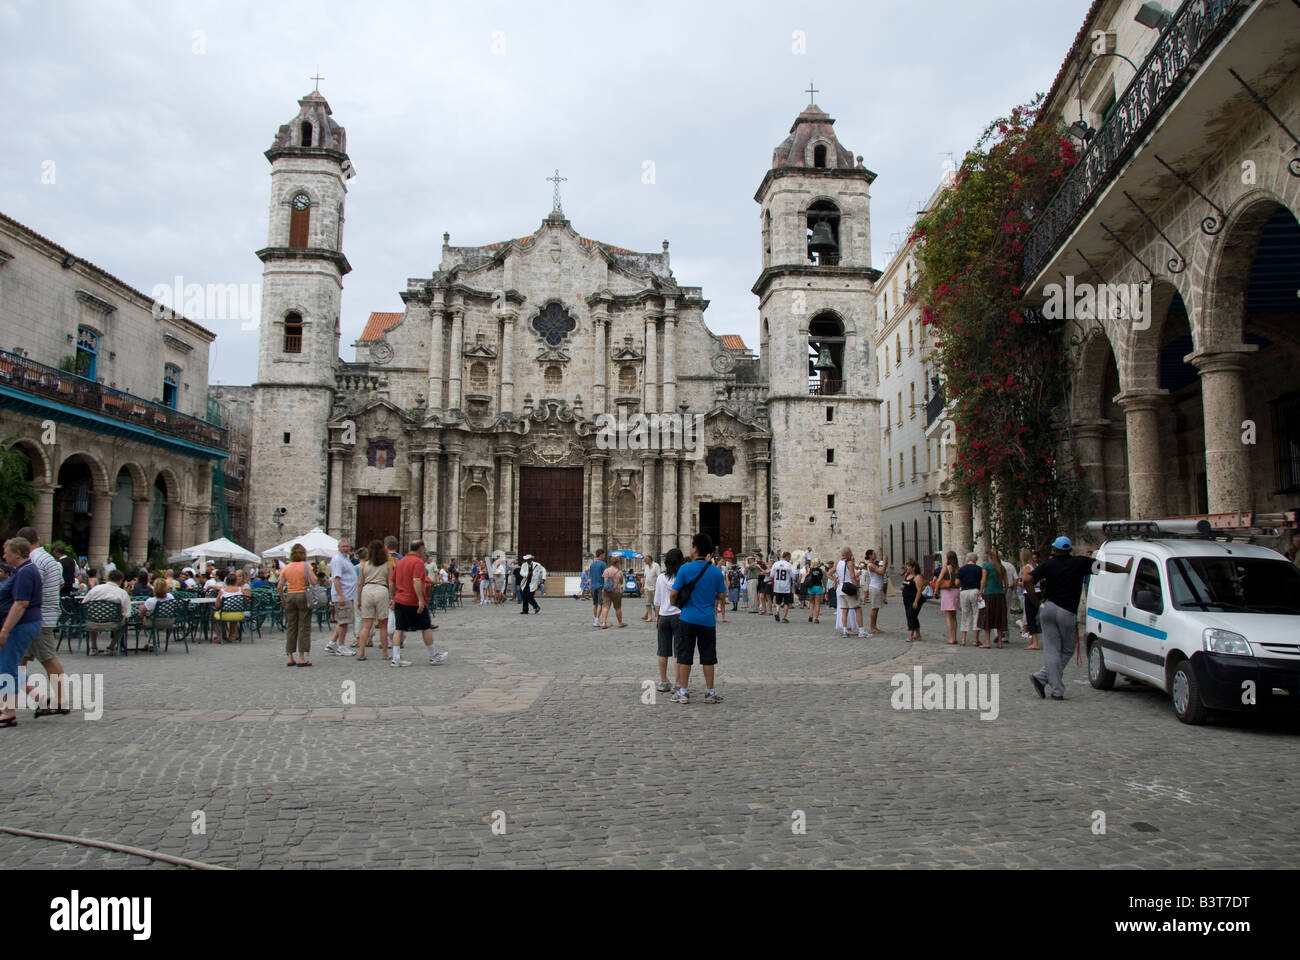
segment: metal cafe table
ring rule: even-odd
[[[210,611],[206,609],[202,609],[199,614],[203,624],[204,641],[211,642],[210,634],[212,617]],[[199,597],[187,599],[185,602],[205,608],[210,607],[214,607],[217,602],[217,598],[213,597]]]

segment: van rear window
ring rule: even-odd
[[[1300,569],[1285,560],[1233,557],[1181,557],[1168,560],[1166,569],[1173,607],[1182,610],[1210,610],[1228,612],[1300,615]]]

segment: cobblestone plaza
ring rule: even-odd
[[[104,673],[103,719],[22,717],[6,738],[5,825],[120,843],[230,867],[1010,867],[1267,868],[1288,866],[1300,839],[1299,801],[1276,760],[1294,741],[1294,728],[1235,719],[1200,728],[1180,724],[1160,692],[1122,683],[1106,694],[1087,685],[1085,665],[1070,667],[1066,702],[1041,701],[1027,681],[1041,655],[1015,648],[984,650],[944,645],[941,615],[932,603],[921,612],[925,641],[908,647],[897,599],[881,612],[886,636],[847,640],[795,608],[789,626],[737,612],[719,627],[721,705],[647,703],[643,682],[654,678],[654,633],[631,604],[626,629],[593,630],[587,601],[549,599],[540,615],[521,620],[515,606],[454,609],[438,617],[437,643],[452,651],[447,664],[392,671],[373,649],[368,663],[326,655],[324,631],[314,631],[314,667],[286,671],[280,633],[232,646],[173,646],[168,654],[64,659],[68,671]],[[891,677],[924,673],[997,674],[997,716],[984,721],[976,710],[895,710]],[[0,835],[3,867],[138,867],[148,860],[80,846]],[[355,705],[343,705],[348,682],[355,682]]]

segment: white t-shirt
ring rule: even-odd
[[[217,579],[215,576],[208,579],[205,583],[203,588],[205,591],[211,589],[219,589],[224,585],[224,581]]]
[[[883,589],[884,585],[884,574],[876,573],[869,564],[868,569],[869,589]],[[872,560],[872,565],[878,565],[878,562]]]
[[[643,581],[643,587],[652,584],[657,584],[662,569],[659,563],[655,562],[644,570]]]
[[[774,563],[771,569],[773,592],[787,594],[792,592],[794,576],[794,568],[790,562],[783,559]]]
[[[672,586],[672,581],[666,573],[660,573],[657,578],[654,590],[654,602],[661,616],[672,616],[679,615],[681,610],[670,602]]]
[[[357,594],[357,584],[358,578],[357,571],[350,560],[341,553],[336,553],[331,559],[329,565],[329,574],[331,589],[331,600],[336,603],[345,601],[350,602],[355,602]],[[339,594],[333,583],[337,577],[342,590],[342,598]]]
[[[834,575],[837,581],[837,596],[843,597],[843,588],[846,582],[852,582],[856,584],[859,582],[856,570],[854,570],[852,565],[843,560],[837,562]],[[852,574],[851,581],[849,575]]]

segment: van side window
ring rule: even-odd
[[[1158,614],[1163,613],[1163,597],[1158,567],[1154,562],[1148,559],[1142,559],[1139,563],[1134,579],[1132,602],[1134,606],[1147,612]],[[1155,599],[1154,604],[1148,603],[1144,606],[1139,606],[1138,601],[1139,595],[1144,591],[1153,594]]]

